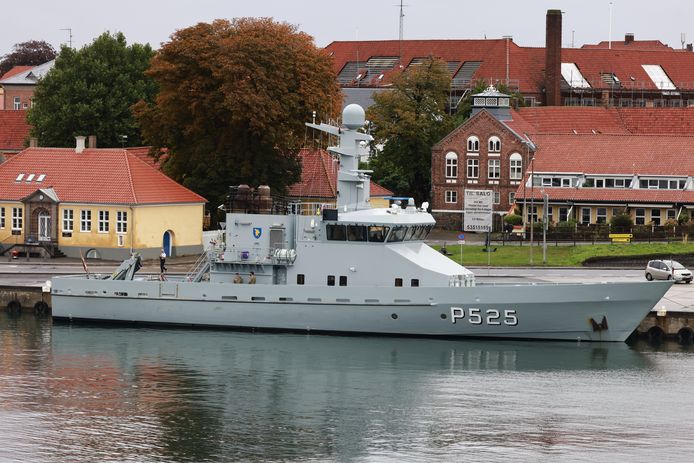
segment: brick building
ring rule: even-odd
[[[550,223],[573,221],[585,225],[609,222],[614,214],[628,213],[636,225],[661,225],[686,213],[691,217],[694,212],[694,143],[694,108],[625,108],[547,107],[508,109],[507,97],[491,89],[473,97],[473,116],[432,148],[432,209],[441,225],[459,229],[462,222],[464,189],[469,188],[494,190],[496,217],[495,228],[499,229],[502,216],[515,207],[522,211],[525,222],[542,218],[544,195],[548,200],[547,218]]]
[[[445,61],[452,79],[449,106],[454,110],[479,79],[490,83],[503,83],[512,91],[521,93],[529,106],[543,105],[638,107],[682,107],[694,105],[694,55],[691,44],[683,49],[675,49],[655,40],[636,40],[633,34],[625,34],[624,40],[586,45],[580,48],[562,48],[562,13],[558,10],[548,10],[546,17],[546,47],[524,47],[517,44],[509,37],[485,40],[430,40],[336,41],[325,47],[334,59],[334,69],[345,96],[344,104],[358,103],[366,107],[372,102],[371,96],[375,92],[388,90],[394,75],[421,64],[430,55]]]
[[[447,228],[460,228],[462,223],[463,206],[465,189],[493,190],[493,199],[496,227],[500,225],[500,217],[504,215],[514,203],[516,191],[523,180],[523,174],[534,146],[527,137],[510,129],[504,122],[512,119],[508,95],[501,94],[492,87],[484,92],[473,96],[473,112],[471,118],[449,134],[432,148],[432,211],[440,225]]]
[[[3,108],[6,110],[28,110],[32,105],[32,101],[35,88],[38,82],[54,66],[54,60],[37,66],[16,66],[9,71],[0,78],[0,85],[3,89]]]

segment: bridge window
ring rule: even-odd
[[[349,241],[367,241],[367,230],[366,226],[358,225],[347,225],[347,237]]]
[[[297,285],[304,285],[305,283],[305,275],[303,274],[297,274]]]
[[[339,286],[347,286],[347,276],[340,276],[339,279]]]
[[[344,225],[328,224],[326,227],[326,231],[327,239],[330,240],[341,241],[345,241],[347,236],[346,228]]]
[[[414,287],[419,287],[419,279],[411,279],[411,286]]]
[[[368,240],[371,242],[384,242],[389,230],[389,227],[381,226],[369,226],[368,231]]]
[[[401,226],[395,226],[388,237],[388,242],[400,242],[404,240],[405,235],[407,231],[407,227]]]
[[[402,287],[403,285],[403,279],[401,278],[395,278],[395,287]]]
[[[327,285],[330,286],[335,286],[335,276],[333,275],[328,275],[327,278]]]

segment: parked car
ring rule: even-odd
[[[673,279],[677,282],[691,283],[693,276],[691,272],[681,264],[679,262],[672,260],[653,260],[648,262],[645,272],[646,279],[650,281],[655,279],[660,280],[669,280]]]

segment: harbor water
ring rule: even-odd
[[[694,450],[694,410],[693,389],[694,348],[674,344],[648,345],[498,341],[476,341],[243,333],[227,331],[52,324],[50,318],[0,313],[0,462],[128,462],[325,461],[548,461],[691,461]]]

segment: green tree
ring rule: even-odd
[[[36,66],[48,62],[56,57],[56,51],[50,44],[44,41],[39,41],[34,40],[20,43],[14,45],[12,52],[6,54],[0,58],[0,77],[15,66]]]
[[[42,146],[72,146],[76,135],[96,135],[100,147],[117,147],[124,143],[131,146],[142,145],[140,131],[131,111],[131,106],[141,100],[152,101],[157,91],[156,83],[144,74],[154,53],[149,45],[136,44],[128,45],[123,33],[103,33],[90,44],[78,50],[63,46],[52,70],[38,83],[34,96],[34,107],[29,111],[28,120],[33,126],[31,135],[38,138]]]
[[[245,183],[251,185],[267,184],[275,191],[281,192],[299,179],[300,165],[296,156],[307,132],[304,124],[315,110],[319,120],[337,116],[341,108],[341,93],[332,68],[332,60],[325,51],[316,47],[312,38],[292,25],[274,22],[270,19],[241,18],[231,21],[217,20],[177,31],[160,49],[148,74],[158,82],[160,89],[155,104],[140,103],[136,109],[146,140],[155,147],[168,147],[170,155],[164,166],[165,172],[208,199],[212,208],[223,202],[229,185]]]
[[[374,172],[374,180],[398,194],[412,195],[418,203],[429,198],[431,187],[431,147],[452,129],[451,121],[445,110],[448,97],[451,78],[444,62],[437,59],[429,58],[422,64],[397,76],[393,81],[393,90],[374,95],[375,104],[368,109],[368,119],[373,123],[373,133],[376,143],[384,143],[383,150],[375,155],[370,164]]]

